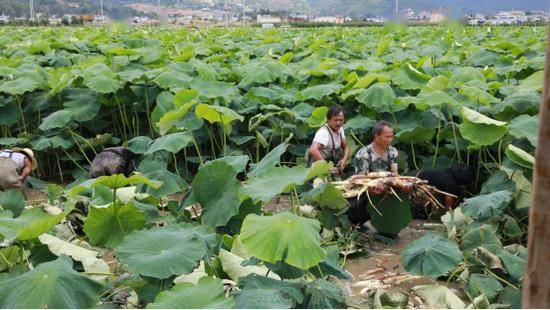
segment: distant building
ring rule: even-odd
[[[530,11],[526,13],[526,15],[527,21],[532,22],[541,22],[546,20],[547,18],[547,17],[544,11]]]
[[[415,12],[410,8],[405,9],[401,10],[401,15],[405,18],[409,20],[411,20],[415,19]]]
[[[422,11],[418,13],[418,19],[422,21],[430,21],[431,17],[432,17],[432,13],[427,11]]]
[[[9,16],[4,14],[3,12],[1,16],[0,14],[0,24],[5,24],[9,23],[10,19],[9,21]]]
[[[429,21],[431,23],[439,23],[443,21],[446,17],[445,15],[439,12],[435,13],[432,13],[430,18]]]
[[[105,24],[106,20],[106,17],[101,15],[96,15],[95,17],[94,15],[93,23],[96,24]]]
[[[496,25],[506,25],[519,24],[523,23],[527,21],[527,17],[524,11],[502,11],[497,14],[496,14],[494,19],[489,20],[489,23]]]
[[[344,18],[340,16],[319,16],[321,17],[317,17],[310,21],[315,22],[328,23],[341,24],[344,22]]]
[[[257,23],[263,24],[267,24],[272,23],[270,24],[281,23],[281,21],[282,21],[280,17],[276,17],[269,15],[262,15],[258,14],[257,17]]]

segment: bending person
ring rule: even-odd
[[[13,148],[0,151],[0,190],[5,191],[3,190],[17,189],[24,193],[24,183],[27,177],[31,172],[33,170],[37,168],[37,162],[34,156],[34,152],[28,148],[21,148],[15,147]]]
[[[330,107],[326,116],[326,123],[318,129],[311,145],[308,151],[309,156],[308,165],[309,167],[313,161],[323,160],[334,163],[333,173],[339,174],[343,172],[349,160],[349,148],[344,133],[343,126],[345,119],[345,112],[341,105],[335,105]]]

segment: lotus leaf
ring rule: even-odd
[[[446,238],[435,234],[429,233],[421,238],[413,241],[406,246],[401,254],[401,260],[405,269],[413,274],[434,277],[440,276],[457,266],[461,259],[461,253],[457,245]]]
[[[508,127],[510,134],[516,138],[520,139],[525,137],[533,146],[537,147],[537,131],[539,124],[539,118],[536,116],[520,115],[509,122]]]
[[[179,308],[197,309],[198,308],[232,308],[234,304],[234,301],[232,297],[226,298],[224,295],[224,287],[220,279],[208,277],[202,277],[196,285],[189,283],[180,283],[175,286],[169,291],[164,291],[157,295],[154,302],[148,305],[147,308],[154,309]]]
[[[245,219],[242,226],[240,238],[244,246],[251,255],[268,262],[273,263],[284,260],[285,263],[299,268],[306,269],[316,265],[324,259],[325,253],[320,246],[320,235],[319,237],[320,224],[318,221],[297,216],[288,212],[284,212],[270,216],[260,216],[253,214],[248,215]]]
[[[49,215],[38,208],[24,210],[17,218],[13,218],[11,211],[5,211],[0,214],[0,235],[9,240],[14,240],[16,239],[21,241],[32,240],[51,229],[64,218],[66,214],[69,210],[54,216]]]
[[[221,161],[211,162],[202,167],[194,179],[192,186],[194,196],[201,205],[203,209],[202,222],[213,227],[223,226],[234,216],[238,214],[241,201],[240,194],[241,186],[236,177],[237,172],[228,163]]]
[[[478,145],[491,145],[503,137],[507,133],[506,122],[503,122],[492,119],[482,114],[465,107],[463,107],[462,112],[463,122],[460,127],[460,132],[462,133],[463,137]]]
[[[10,210],[15,217],[18,217],[25,208],[25,198],[23,194],[19,191],[15,190],[9,190],[0,192],[0,207],[4,210]]]
[[[140,229],[144,226],[147,220],[145,215],[131,203],[123,205],[117,202],[105,208],[90,207],[84,226],[84,231],[89,238],[91,243],[95,245],[104,245],[108,247],[114,247],[118,245],[126,235],[130,234],[133,230]]]
[[[451,290],[445,286],[436,284],[432,284],[428,285],[422,285],[416,286],[412,288],[413,292],[421,298],[428,306],[436,308],[441,308],[462,309],[466,306],[462,300],[457,296]]]
[[[512,200],[512,192],[505,190],[482,195],[467,199],[463,202],[462,207],[464,214],[474,219],[482,221],[490,220],[495,218],[502,213]]]
[[[195,229],[176,226],[167,226],[169,227],[154,228],[150,230],[135,231],[124,238],[120,244],[116,247],[115,251],[120,262],[123,267],[131,272],[138,274],[162,279],[167,278],[173,275],[188,274],[198,265],[198,261],[205,256],[205,246],[201,240],[196,235]]]
[[[188,146],[193,140],[191,134],[186,132],[179,132],[177,133],[167,134],[156,139],[152,142],[145,154],[151,154],[155,152],[163,150],[163,151],[167,151],[173,153],[177,153],[182,149]]]
[[[100,284],[81,275],[72,268],[72,262],[67,256],[62,256],[56,260],[38,265],[34,269],[15,278],[0,282],[0,307],[5,308],[90,308],[96,304],[99,298],[99,293],[102,288]]]
[[[533,169],[535,163],[535,159],[532,155],[521,149],[517,147],[512,144],[509,144],[505,152],[508,158],[518,165],[526,168]]]

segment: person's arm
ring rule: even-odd
[[[343,171],[348,163],[350,152],[347,141],[344,138],[341,142],[341,147],[343,150],[344,151],[343,158],[338,162],[337,167],[342,171]]]
[[[29,174],[31,173],[32,169],[32,163],[27,156],[26,158],[25,156],[24,163],[24,167],[21,172],[19,179],[21,182],[25,182],[26,179]]]
[[[314,159],[314,161],[324,160],[320,151],[323,146],[323,145],[318,142],[316,142],[314,141],[311,146],[310,145],[309,152],[310,156]]]

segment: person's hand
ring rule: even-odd
[[[371,192],[376,195],[378,195],[382,193],[386,190],[386,187],[384,183],[380,181],[378,181],[375,186],[371,189]]]
[[[330,168],[330,173],[334,174],[338,174],[339,172],[339,168],[337,166],[333,166],[335,167]]]
[[[345,168],[348,162],[347,159],[343,159],[339,161],[336,166],[340,171],[343,171]]]

